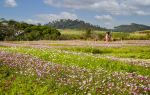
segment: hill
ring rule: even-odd
[[[115,27],[113,31],[124,32],[133,32],[146,30],[150,30],[150,26],[143,25],[141,24],[132,23],[129,25],[122,25]]]
[[[93,25],[89,23],[83,22],[85,21],[78,20],[74,20],[66,19],[68,20],[62,19],[61,20],[50,22],[47,24],[45,25],[50,26],[52,26],[58,29],[73,29],[86,30],[86,29],[99,30],[104,31],[108,29],[104,28],[103,28],[97,25]]]

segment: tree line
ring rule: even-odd
[[[93,25],[89,23],[87,23],[83,21],[77,19],[77,20],[63,19],[60,20],[51,22],[50,21],[47,25],[46,23],[46,26],[52,26],[58,29],[72,29],[85,30],[89,29],[102,31],[106,31],[109,29],[103,28],[97,25]]]
[[[28,24],[24,22],[19,22],[12,20],[10,20],[0,19],[0,39],[1,41],[8,40],[55,40],[60,38],[58,37],[62,34],[55,28],[50,26],[40,25],[40,24],[38,25]]]

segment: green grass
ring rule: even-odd
[[[66,46],[68,45],[56,43],[52,43],[48,45],[51,46]]]
[[[65,48],[61,48],[61,50],[71,51],[78,52],[91,53],[96,54],[107,55],[119,57],[128,58],[133,58],[146,59],[150,59],[150,46],[130,46],[128,47],[106,47],[108,48],[102,47],[76,47],[70,48],[72,47]]]
[[[112,38],[115,40],[150,40],[150,37],[149,30],[145,30],[147,31],[143,31],[139,33],[138,31],[136,32],[130,32],[132,33],[128,32],[112,32],[111,35],[112,33]],[[87,39],[85,38],[84,37],[85,31],[72,29],[63,29],[65,30],[60,29],[59,31],[60,31],[62,35],[61,35],[60,39],[65,40],[82,39]],[[103,40],[103,39],[105,35],[106,31],[92,31],[93,34],[98,36],[99,37],[98,40]]]
[[[78,30],[72,29],[63,29],[65,30],[62,29],[58,30],[62,33],[60,34],[64,34],[75,35],[80,35],[84,34],[85,31]]]
[[[131,72],[135,72],[139,74],[146,75],[150,76],[150,72],[149,68],[147,68],[140,66],[132,65],[125,63],[117,61],[113,61],[108,59],[100,58],[98,58],[92,55],[75,54],[63,52],[59,50],[51,49],[45,49],[23,48],[7,48],[1,47],[0,50],[12,52],[16,52],[20,53],[27,54],[38,57],[38,58],[55,63],[62,64],[68,66],[76,66],[91,69],[104,68],[105,70],[112,71],[116,71]]]
[[[101,95],[102,93],[106,94],[125,95],[132,95],[134,88],[138,88],[134,92],[138,94],[144,94],[149,95],[149,91],[147,91],[149,80],[150,73],[150,69],[145,67],[135,65],[131,65],[123,62],[108,60],[110,59],[99,58],[94,56],[90,53],[106,54],[112,52],[111,50],[103,51],[99,51],[99,49],[92,50],[91,48],[86,48],[84,49],[80,48],[80,51],[85,50],[81,52],[86,52],[86,54],[82,53],[67,52],[63,50],[64,51],[53,49],[38,49],[32,48],[10,47],[0,47],[0,51],[6,51],[6,55],[4,58],[0,58],[0,95],[65,95],[63,94],[72,95]],[[45,61],[50,61],[56,64],[50,64],[46,62],[41,61],[34,61],[36,56],[37,60],[41,59]],[[40,76],[38,74],[39,70],[47,72]],[[143,47],[145,53],[149,50],[148,47]],[[12,59],[17,60],[10,64],[15,64],[13,65],[8,64]],[[46,69],[42,69],[47,65],[45,64],[49,64]],[[27,57],[23,54],[32,55]],[[22,59],[21,63],[18,59]],[[14,65],[19,63],[21,65]],[[130,47],[123,47],[126,48],[132,48]],[[138,50],[142,48],[140,46]],[[130,52],[127,49],[126,52]],[[35,74],[31,74],[31,72],[34,73]],[[18,55],[16,54],[21,53]],[[56,65],[61,64],[63,65]],[[130,83],[132,86],[131,88]],[[34,65],[34,69],[33,66],[31,66]],[[73,50],[76,51],[78,50]]]

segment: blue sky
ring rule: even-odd
[[[86,21],[96,25],[101,25],[99,26],[111,28],[118,25],[124,24],[137,23],[141,24],[150,25],[150,0],[0,0],[0,18],[12,19],[20,21],[24,21],[28,23],[34,23],[32,24],[41,23],[43,24],[52,21],[62,19],[78,19]]]

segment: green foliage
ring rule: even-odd
[[[92,34],[92,29],[87,29],[85,35],[86,38],[90,38]]]
[[[59,39],[60,34],[61,36],[60,32],[56,29],[52,27],[37,25],[33,25],[22,22],[17,22],[13,20],[8,20],[10,21],[5,20],[5,21],[0,22],[0,40],[54,40]]]
[[[59,31],[51,27],[43,26],[33,26],[25,28],[25,32],[21,35],[17,38],[19,39],[26,40],[54,40],[59,39],[60,34],[61,35]]]

